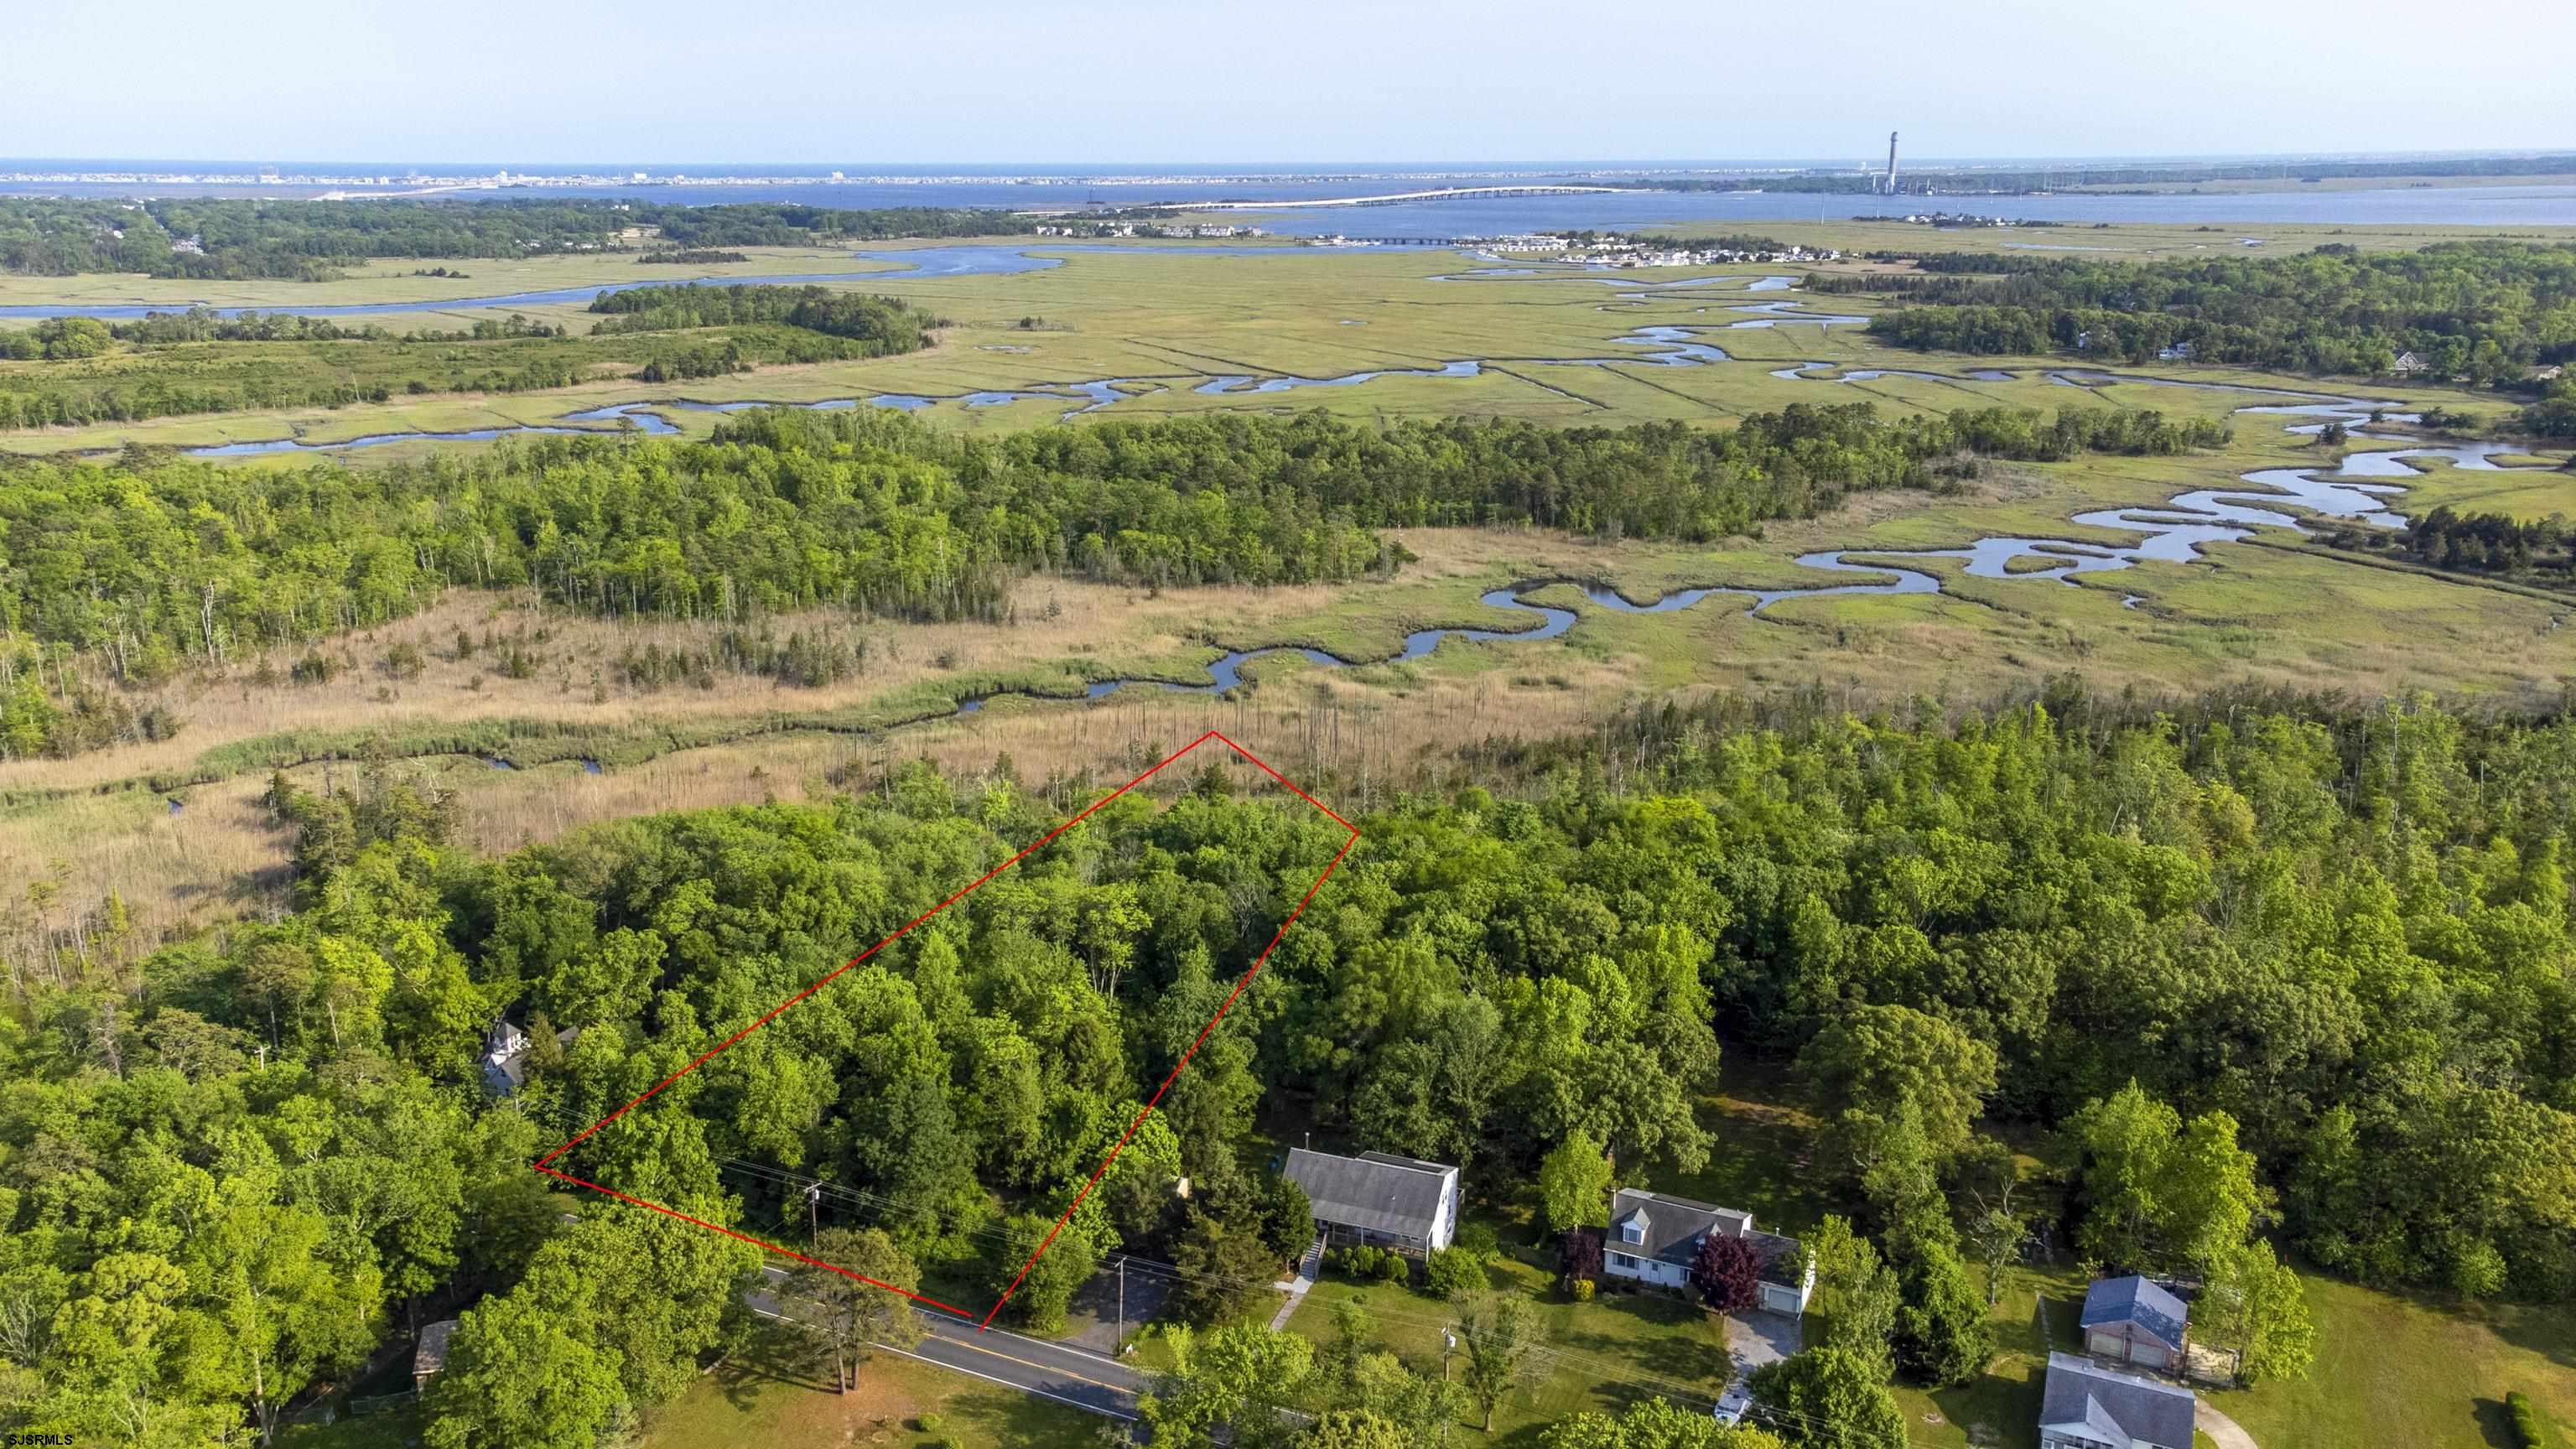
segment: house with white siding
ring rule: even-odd
[[[1688,1273],[1703,1241],[1712,1235],[1742,1239],[1753,1247],[1759,1271],[1758,1308],[1795,1317],[1804,1313],[1815,1283],[1814,1264],[1797,1239],[1756,1230],[1752,1213],[1635,1189],[1623,1189],[1614,1195],[1609,1226],[1604,1238],[1603,1274],[1682,1292],[1689,1291]]]
[[[1460,1187],[1458,1167],[1372,1151],[1350,1158],[1297,1147],[1291,1150],[1282,1174],[1305,1190],[1319,1237],[1329,1246],[1360,1244],[1390,1248],[1415,1258],[1449,1247],[1459,1221]]]

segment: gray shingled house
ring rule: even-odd
[[[1755,1230],[1752,1214],[1673,1196],[1625,1188],[1614,1195],[1609,1226],[1604,1239],[1604,1273],[1686,1292],[1689,1270],[1703,1239],[1712,1234],[1744,1239],[1753,1247],[1759,1266],[1759,1308],[1792,1316],[1802,1315],[1816,1279],[1813,1265],[1797,1239]]]
[[[1449,1247],[1458,1225],[1460,1188],[1458,1167],[1370,1151],[1355,1158],[1291,1148],[1283,1174],[1306,1191],[1319,1236],[1330,1246],[1362,1244],[1391,1248],[1416,1257]]]
[[[2190,1390],[2099,1365],[2076,1355],[2051,1353],[2038,1425],[2040,1449],[2191,1449],[2198,1400]]]
[[[2079,1319],[2085,1349],[2094,1356],[2164,1372],[2178,1371],[2185,1361],[2188,1332],[2188,1308],[2179,1297],[2147,1277],[2131,1276],[2094,1281],[2089,1287]]]

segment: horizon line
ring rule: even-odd
[[[849,169],[861,165],[895,170],[1020,168],[1043,171],[1197,168],[1326,171],[1337,169],[1550,168],[1720,170],[1744,166],[1840,165],[1851,158],[1813,153],[1723,157],[1492,157],[1468,159],[1304,159],[1284,161],[1250,159],[1041,161],[944,159],[913,161],[728,160],[710,159],[647,161],[646,166],[729,168],[759,167]],[[1989,153],[1925,154],[1915,164],[2136,164],[2154,162],[2257,162],[2576,157],[2576,145],[2403,149],[2109,152],[2084,154]],[[0,166],[53,163],[244,167],[313,166],[383,167],[387,165],[520,167],[634,169],[638,162],[594,156],[578,160],[482,157],[451,159],[408,157],[266,160],[241,157],[102,155],[0,155]]]

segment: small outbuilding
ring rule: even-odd
[[[2096,1357],[2165,1372],[2177,1371],[2184,1364],[2188,1338],[2188,1308],[2176,1294],[2149,1278],[2134,1276],[2097,1280],[2089,1286],[2079,1321],[2086,1351]]]
[[[460,1323],[456,1318],[431,1323],[421,1329],[416,1346],[413,1371],[416,1391],[425,1389],[427,1382],[445,1368],[450,1340]]]

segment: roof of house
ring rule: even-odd
[[[2083,1437],[2121,1449],[2150,1444],[2162,1449],[2187,1449],[2192,1443],[2197,1400],[2191,1390],[2099,1366],[2073,1354],[2051,1353],[2039,1422],[2041,1429],[2062,1428],[2079,1431]]]
[[[1371,1150],[1361,1153],[1356,1160],[1403,1167],[1436,1174],[1445,1174],[1453,1170],[1449,1165]]]
[[[1605,1247],[1688,1268],[1696,1255],[1700,1237],[1709,1233],[1745,1239],[1755,1250],[1761,1280],[1782,1286],[1799,1287],[1803,1278],[1803,1253],[1798,1239],[1754,1230],[1752,1213],[1635,1189],[1623,1189],[1614,1196]],[[1623,1229],[1641,1214],[1644,1219],[1643,1245],[1626,1242]]]
[[[453,1333],[459,1326],[459,1320],[451,1319],[431,1323],[421,1328],[416,1348],[413,1371],[415,1375],[431,1375],[442,1371],[445,1366],[449,1341]]]
[[[503,1018],[497,1020],[487,1036],[487,1050],[483,1058],[485,1079],[488,1089],[505,1094],[524,1085],[526,1069],[525,1055],[532,1042],[523,1030]],[[568,1047],[580,1036],[580,1027],[566,1027],[554,1032],[556,1043]]]
[[[2188,1308],[2176,1295],[2148,1278],[2133,1275],[2128,1277],[2095,1280],[2089,1287],[2078,1323],[2086,1330],[2102,1324],[2133,1323],[2172,1350],[2182,1350],[2188,1323]]]
[[[1437,1220],[1446,1184],[1454,1167],[1373,1153],[1351,1158],[1292,1147],[1283,1174],[1306,1191],[1314,1215],[1319,1221],[1427,1241]]]

